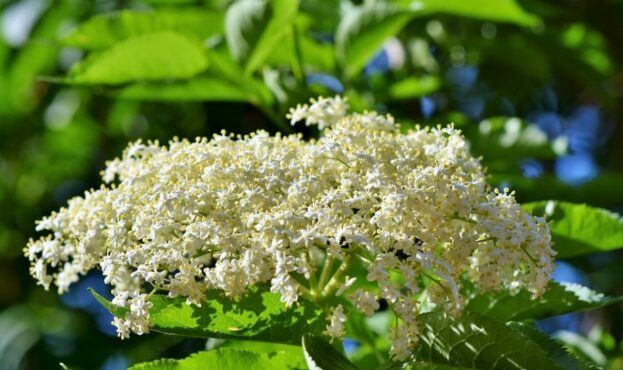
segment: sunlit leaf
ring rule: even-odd
[[[189,80],[169,83],[165,82],[139,83],[124,87],[114,95],[125,99],[155,101],[227,101],[250,102],[256,104],[260,104],[270,92],[267,90],[260,96],[248,85],[243,85],[225,78],[211,75],[203,75]]]
[[[296,347],[293,351],[283,350],[271,352],[255,352],[247,350],[227,348],[221,348],[209,351],[204,351],[196,353],[182,360],[163,359],[136,365],[130,368],[132,370],[191,370],[208,369],[231,370],[251,369],[264,370],[271,370],[277,367],[281,369],[305,369],[305,363],[301,353],[296,351]]]
[[[474,368],[468,367],[461,367],[442,364],[438,364],[426,362],[420,362],[420,361],[407,364],[392,361],[392,362],[387,363],[382,366],[375,369],[376,370],[474,370]]]
[[[558,258],[564,258],[592,253],[608,251],[623,247],[623,220],[620,215],[604,209],[592,207],[582,204],[577,204],[559,201],[543,201],[525,204],[522,207],[536,216],[546,216],[549,222],[555,249],[558,253]]]
[[[398,81],[389,87],[389,94],[392,99],[410,99],[428,95],[438,90],[441,86],[440,79],[436,76],[428,75],[430,76],[415,77],[411,77]]]
[[[214,35],[224,33],[223,13],[205,9],[164,9],[155,11],[134,11],[126,10],[118,12],[94,16],[82,24],[67,36],[60,40],[63,44],[80,48],[92,50],[106,48],[128,38],[151,33],[165,31],[172,31],[202,40]]]
[[[85,61],[79,63],[72,68],[66,82],[78,84],[108,84],[112,85],[138,81],[147,81],[189,78],[205,70],[209,63],[202,46],[177,33],[169,32],[158,32],[134,37],[121,42],[101,52],[90,55]]]
[[[375,54],[379,51],[385,41],[399,32],[415,14],[411,11],[383,2],[369,2],[364,5],[350,9],[343,16],[336,31],[335,38],[336,56],[343,66],[346,77],[351,77],[357,74],[371,58]]]
[[[501,293],[496,295],[488,294],[480,294],[469,300],[466,306],[466,310],[484,315],[500,321],[535,319],[540,319],[572,312],[584,311],[599,308],[622,300],[623,297],[610,297],[592,290],[579,284],[551,282],[547,290],[540,298],[532,299],[529,291],[523,290],[515,294]]]
[[[488,21],[513,23],[524,26],[533,26],[539,23],[539,18],[523,10],[516,0],[414,0],[408,2],[410,8],[422,14],[431,13],[440,13]]]
[[[361,6],[352,8],[345,12],[338,26],[336,33],[336,54],[344,69],[346,76],[352,77],[360,71],[375,53],[379,51],[386,40],[395,35],[411,20],[416,17],[422,17],[439,13],[482,20],[513,23],[526,26],[532,26],[538,22],[538,18],[523,11],[519,5],[513,0],[449,0],[417,0],[413,1],[385,2],[380,1],[368,2]]]
[[[226,40],[230,50],[235,59],[244,64],[247,73],[257,70],[283,39],[291,27],[298,9],[298,1],[290,0],[239,0],[228,8],[225,19]]]
[[[216,290],[206,292],[206,298],[201,307],[187,304],[183,298],[171,298],[161,295],[154,295],[149,299],[153,306],[149,313],[154,331],[185,336],[209,338],[244,339],[291,344],[298,344],[302,335],[308,332],[320,333],[324,330],[326,323],[323,311],[309,302],[301,300],[294,306],[289,308],[279,299],[281,295],[260,289],[256,289],[235,301]],[[107,302],[103,297],[97,299],[115,315],[121,315],[123,311]],[[98,298],[97,294],[92,292]]]
[[[43,96],[36,86],[36,80],[39,75],[54,71],[60,48],[53,42],[28,42],[11,54],[9,47],[0,41],[0,61],[4,61],[10,56],[9,63],[0,65],[0,115],[21,114],[30,111],[36,107]],[[60,1],[43,14],[30,36],[30,40],[47,40],[50,36],[59,33],[68,18],[80,4],[76,2]],[[2,120],[1,126],[8,124],[7,120]]]

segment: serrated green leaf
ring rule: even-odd
[[[514,0],[491,0],[487,1],[477,0],[417,0],[397,2],[403,6],[394,3],[378,1],[365,3],[361,6],[348,10],[341,19],[336,32],[336,54],[343,67],[346,77],[352,77],[359,72],[375,53],[379,51],[385,41],[389,38],[396,35],[409,21],[416,17],[426,16],[439,13],[490,21],[515,23],[521,25],[535,25],[539,19],[523,11]]]
[[[83,49],[94,50],[107,48],[125,39],[155,32],[170,31],[203,40],[207,38],[224,32],[224,16],[222,12],[203,9],[165,9],[154,11],[132,11],[128,10],[95,16],[85,22],[67,36],[60,40],[63,44]]]
[[[543,201],[525,204],[521,207],[536,216],[546,216],[549,223],[555,248],[559,258],[564,258],[617,249],[623,247],[623,220],[620,215],[604,209],[592,207],[582,204],[577,204],[559,201]]]
[[[513,329],[521,332],[537,344],[545,351],[549,354],[550,358],[563,368],[569,370],[593,370],[597,368],[577,358],[573,355],[558,341],[550,337],[536,328],[532,323],[511,322],[507,324]]]
[[[323,311],[310,302],[300,300],[297,305],[289,308],[280,300],[280,295],[263,289],[257,288],[235,301],[227,297],[220,291],[214,290],[206,292],[206,298],[200,307],[187,304],[183,298],[171,298],[161,295],[154,295],[149,299],[153,306],[150,310],[150,320],[154,331],[170,334],[194,337],[236,339],[242,339],[289,344],[298,344],[302,335],[308,332],[320,333],[325,329],[326,321]],[[94,294],[103,305],[116,316],[124,313],[112,305],[103,298]]]
[[[280,41],[284,38],[291,27],[298,10],[298,1],[292,0],[239,0],[231,5],[228,9],[225,18],[225,34],[228,46],[233,57],[244,65],[244,69],[247,74],[257,70],[268,57]]]
[[[421,334],[414,355],[415,360],[435,364],[456,366],[477,369],[523,369],[562,370],[563,368],[550,358],[548,354],[527,336],[491,318],[465,311],[459,318],[454,318],[444,312],[431,312],[419,316]]]
[[[301,352],[294,347],[293,351],[283,350],[263,353],[240,349],[222,348],[209,351],[204,351],[196,353],[187,358],[181,360],[163,359],[151,362],[139,364],[131,367],[130,370],[193,370],[204,369],[237,370],[244,369],[271,370],[276,368],[285,369],[305,369],[305,362]]]
[[[323,339],[321,337],[309,334],[305,334],[302,338],[302,344],[308,368],[311,370],[357,370],[357,368],[332,346]]]
[[[577,356],[580,357],[586,361],[600,365],[597,369],[601,369],[609,360],[596,343],[595,343],[589,338],[579,333],[564,330],[560,330],[555,333],[555,338],[565,344],[568,349]]]
[[[181,79],[189,78],[205,70],[208,65],[208,59],[201,45],[194,42],[182,35],[171,32],[158,32],[134,37],[123,41],[101,52],[90,55],[87,59],[77,64],[70,70],[67,82],[77,84],[93,84],[116,85],[130,82]]]
[[[480,294],[469,300],[466,306],[466,310],[487,316],[503,322],[513,320],[540,319],[572,312],[584,311],[599,308],[622,300],[623,297],[609,297],[578,284],[551,282],[546,292],[540,297],[536,299],[531,299],[531,293],[523,289],[516,294],[502,293],[496,295],[488,294]]]

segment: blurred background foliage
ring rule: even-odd
[[[34,221],[98,184],[105,161],[119,155],[127,142],[140,138],[167,141],[173,137],[209,136],[223,129],[241,134],[260,129],[318,135],[306,127],[291,128],[284,116],[288,108],[313,96],[343,94],[354,109],[391,112],[405,127],[453,123],[464,130],[474,153],[483,156],[493,186],[514,188],[521,202],[557,198],[623,211],[623,0],[403,0],[395,1],[299,0],[205,0],[98,0],[90,2],[75,0],[0,1],[0,369],[54,369],[61,361],[77,369],[123,369],[133,363],[165,356],[180,357],[206,346],[205,342],[153,334],[124,341],[116,340],[109,316],[85,290],[89,286],[106,295],[101,277],[92,273],[61,298],[34,285],[21,249],[34,233]],[[594,312],[548,320],[540,326],[592,363],[623,370],[623,323],[620,304]],[[622,253],[611,253],[560,261],[555,279],[582,283],[613,295],[622,294]]]

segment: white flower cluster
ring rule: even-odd
[[[331,297],[340,296],[342,304],[325,307],[329,316],[326,334],[337,338],[344,335],[349,304],[367,316],[379,310],[382,299],[399,319],[392,332],[394,357],[406,358],[419,339],[416,320],[422,299],[457,313],[463,305],[461,282],[466,276],[483,291],[526,288],[536,296],[543,292],[551,276],[553,255],[548,227],[543,218],[534,218],[522,211],[509,192],[490,191],[479,161],[470,155],[464,139],[456,128],[418,128],[401,135],[392,117],[369,113],[348,115],[346,102],[338,97],[312,101],[311,106],[299,106],[288,115],[295,122],[302,118],[326,128],[318,141],[304,141],[300,135],[271,136],[262,131],[243,137],[221,134],[210,140],[170,141],[168,148],[155,143],[132,143],[121,158],[108,163],[102,179],[109,184],[70,201],[68,206],[39,222],[37,230],[51,230],[51,235],[30,243],[25,251],[32,263],[31,272],[46,289],[54,282],[61,294],[81,275],[98,266],[113,289],[114,304],[128,309],[125,317],[114,321],[121,337],[149,332],[149,294],[163,291],[171,297],[185,297],[189,304],[201,304],[207,289],[218,289],[231,298],[243,295],[251,286],[268,285],[289,306],[303,298],[327,305]]]

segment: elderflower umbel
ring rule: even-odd
[[[125,317],[114,319],[120,337],[149,332],[149,293],[165,292],[171,297],[184,297],[189,304],[200,305],[208,289],[216,289],[235,299],[254,286],[267,285],[289,306],[303,298],[327,305],[327,297],[340,296],[365,315],[375,314],[382,298],[396,314],[399,323],[392,329],[393,353],[398,359],[407,357],[418,341],[418,297],[425,292],[428,300],[450,312],[459,312],[463,304],[461,282],[466,276],[485,293],[524,287],[537,296],[543,292],[551,276],[553,255],[547,223],[522,211],[512,193],[493,191],[487,186],[481,163],[469,154],[464,138],[454,127],[418,128],[402,135],[391,116],[381,116],[374,112],[348,115],[346,101],[338,97],[313,99],[311,104],[292,109],[288,117],[295,123],[301,119],[324,130],[318,140],[304,141],[300,135],[271,136],[263,130],[247,136],[218,135],[193,142],[174,140],[167,146],[139,141],[129,145],[121,158],[108,162],[102,178],[108,184],[69,201],[68,207],[41,220],[36,228],[51,234],[28,244],[25,253],[32,263],[31,274],[47,289],[53,282],[62,294],[78,277],[99,266],[113,291],[113,304],[127,308]],[[328,315],[327,336],[344,336],[344,322],[350,309],[340,304],[325,308]],[[355,278],[354,265],[367,269],[367,275]]]

